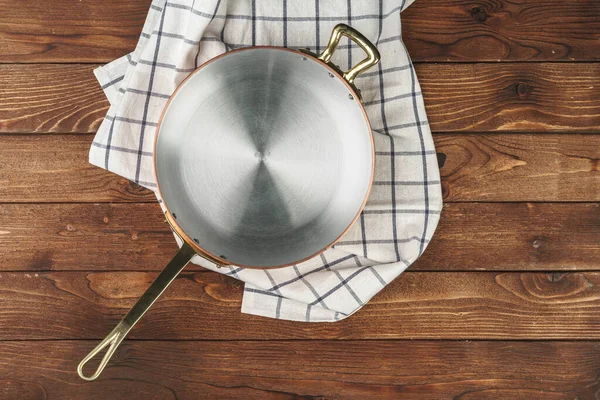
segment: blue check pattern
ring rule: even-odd
[[[344,318],[357,311],[420,256],[431,239],[440,217],[442,202],[440,179],[434,146],[425,111],[422,95],[412,62],[402,41],[400,14],[411,2],[404,0],[153,0],[136,50],[94,72],[111,105],[90,149],[90,162],[151,189],[155,189],[152,167],[152,145],[159,116],[169,96],[186,76],[204,62],[231,49],[257,45],[270,45],[294,48],[308,48],[315,52],[322,51],[334,26],[341,22],[354,26],[376,44],[383,56],[378,66],[357,78],[357,86],[362,89],[363,101],[374,131],[376,152],[375,181],[367,204],[358,221],[335,246],[315,258],[291,267],[266,271],[229,267],[218,268],[198,257],[192,262],[245,281],[242,312],[275,318],[316,322],[333,322]],[[344,68],[355,64],[365,56],[355,44],[343,40],[332,61]]]

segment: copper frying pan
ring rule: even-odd
[[[320,55],[275,47],[251,47],[229,52],[202,65],[179,85],[165,107],[158,125],[154,151],[154,161],[157,186],[167,209],[166,216],[173,229],[183,240],[183,246],[129,312],[105,339],[80,362],[78,375],[87,381],[96,379],[130,330],[196,253],[215,264],[264,269],[294,265],[317,255],[333,245],[355,222],[365,205],[373,180],[375,155],[371,128],[354,81],[357,75],[379,62],[379,52],[363,35],[349,26],[342,24],[335,27],[326,49]],[[342,36],[348,37],[365,51],[367,57],[345,73],[331,62],[331,58]],[[107,351],[93,375],[84,375],[83,366],[106,347]]]

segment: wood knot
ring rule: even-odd
[[[108,217],[104,217],[103,220],[104,223],[107,224],[109,223],[109,219]]]
[[[532,243],[532,247],[536,250],[540,249],[540,247],[544,246],[546,243],[547,239],[546,237],[538,236],[539,237],[535,237]]]
[[[549,238],[545,236],[535,236],[531,242],[532,249],[530,253],[535,259],[543,259],[548,257],[551,253],[551,248],[549,245]]]
[[[474,20],[478,21],[479,22],[484,22],[487,20],[488,16],[484,8],[482,7],[475,7],[471,9],[470,14]]]
[[[553,273],[548,273],[546,274],[547,278],[550,282],[557,282],[561,280],[564,276],[566,274],[557,272],[551,272]]]
[[[442,181],[441,183],[442,193],[442,197],[443,199],[447,199],[450,195],[450,189],[448,184],[446,181]]]
[[[144,187],[134,182],[128,181],[125,182],[123,188],[125,192],[132,195],[137,197],[146,195],[146,193],[147,189]]]
[[[525,83],[520,82],[516,86],[516,91],[517,95],[521,98],[527,98],[531,92],[531,87]]]
[[[439,168],[442,168],[444,165],[447,157],[445,153],[437,152],[439,153],[436,153],[438,164]]]
[[[75,231],[75,228],[70,224],[68,224],[67,227],[67,231],[71,232]]]

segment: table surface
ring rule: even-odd
[[[136,327],[99,380],[93,383],[82,382],[75,373],[76,364],[119,320],[176,251],[175,243],[151,192],[87,163],[88,148],[109,105],[91,73],[94,68],[134,49],[150,0],[18,0],[0,0],[0,335],[0,399],[176,399],[214,398],[277,399],[291,398],[420,399],[591,399],[600,394],[600,4],[597,0],[419,0],[403,13],[403,36],[416,65],[438,152],[446,156],[441,171],[445,204],[437,234],[422,258],[353,317],[333,324],[293,323],[240,314],[243,285],[233,279],[192,266],[181,275]]]

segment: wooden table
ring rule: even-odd
[[[162,297],[131,334],[101,378],[92,384],[81,381],[74,372],[78,361],[113,327],[174,253],[177,247],[151,192],[87,163],[88,147],[109,105],[91,73],[94,68],[134,49],[150,0],[18,0],[0,0],[0,337],[0,399],[194,399],[198,398],[267,399],[299,398],[412,399],[590,399],[600,394],[600,4],[597,0],[418,0],[403,15],[404,39],[415,62],[438,152],[447,156],[441,169],[445,206],[437,234],[422,258],[353,317],[334,324],[289,323],[239,313],[243,286],[235,280],[197,268],[189,268]]]

